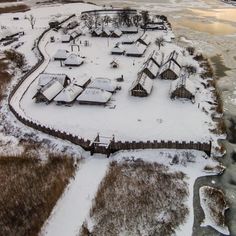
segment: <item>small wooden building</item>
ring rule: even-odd
[[[118,68],[119,67],[119,63],[115,60],[113,60],[110,64],[111,68]]]
[[[77,27],[79,25],[77,21],[73,21],[69,23],[68,24],[66,27],[68,29],[73,29]]]
[[[99,35],[102,37],[110,37],[111,33],[108,29],[103,29],[102,33]]]
[[[78,96],[82,93],[83,89],[83,88],[73,83],[71,83],[60,92],[54,99],[58,104],[69,104],[73,103]]]
[[[148,77],[145,73],[141,73],[143,74],[139,74],[137,80],[133,82],[133,83],[130,89],[130,92],[132,96],[145,97],[146,97],[150,95],[153,87],[153,80]]]
[[[125,50],[121,45],[117,45],[111,50],[111,54],[114,55],[124,55],[125,51]]]
[[[160,66],[156,63],[151,58],[150,57],[144,64],[141,69],[139,73],[146,73],[144,74],[148,75],[149,78],[154,79],[156,78],[160,69]]]
[[[142,44],[143,44],[147,46],[151,43],[151,41],[147,33],[144,33],[137,41],[141,43]]]
[[[33,99],[35,99],[35,102],[38,103],[43,102],[50,103],[63,89],[63,85],[57,80],[56,80],[52,79],[54,80],[49,81],[45,86],[38,90],[36,94],[34,95]]]
[[[74,31],[70,33],[71,39],[71,40],[75,40],[77,38],[82,35],[82,31],[79,29],[78,29],[74,30]]]
[[[132,27],[121,27],[120,30],[121,30],[123,34],[137,34],[138,32],[138,27],[130,26]]]
[[[91,35],[93,37],[100,37],[102,33],[102,30],[99,28],[92,30]]]
[[[116,29],[111,33],[110,37],[115,38],[120,38],[122,35],[123,34],[121,30],[120,29]]]
[[[66,60],[69,54],[69,51],[68,51],[64,49],[58,49],[54,56],[53,55],[54,60],[62,61]]]
[[[129,47],[127,47],[126,52],[126,56],[133,57],[139,57],[143,56],[143,55],[145,52],[147,48],[147,46],[138,42],[134,44]]]
[[[195,98],[196,88],[193,82],[184,75],[181,76],[181,77],[176,80],[172,82],[170,90],[170,95],[171,99],[179,98],[183,98],[191,100],[193,103],[195,100]]]
[[[54,80],[60,81],[59,82],[63,85],[61,86],[66,87],[69,83],[70,85],[71,80],[70,79],[67,75],[63,74],[56,74],[46,73],[43,73],[39,74],[37,78],[38,82],[38,88],[40,89],[42,88],[51,81]]]
[[[106,91],[98,88],[86,88],[82,93],[82,94],[78,96],[76,100],[81,104],[92,105],[104,105],[111,99],[112,95],[112,93]]]
[[[84,74],[80,76],[73,79],[72,82],[73,84],[77,84],[76,85],[81,87],[85,89],[91,82],[91,79],[92,77],[86,74]]]
[[[176,62],[171,60],[170,61],[163,65],[160,69],[159,75],[161,79],[168,80],[175,80],[179,77],[181,69],[178,64],[174,63]]]
[[[64,65],[67,66],[73,67],[80,66],[82,63],[83,65],[83,60],[77,55],[73,53],[72,54],[71,53],[65,61],[64,60]]]
[[[64,43],[69,43],[70,42],[72,38],[71,35],[67,34],[63,35],[61,37],[61,42]]]
[[[112,93],[116,91],[117,87],[117,83],[114,81],[108,78],[107,78],[97,77],[99,78],[95,78],[88,86],[88,88],[97,88],[102,90],[107,91]]]

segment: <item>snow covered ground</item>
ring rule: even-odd
[[[210,112],[210,105],[206,102],[214,100],[209,89],[204,89],[200,76],[195,76],[195,86],[199,88],[196,98],[196,104],[184,101],[170,101],[169,94],[171,81],[162,81],[157,78],[154,82],[154,87],[151,95],[146,98],[139,98],[131,97],[129,92],[132,82],[137,79],[137,74],[143,64],[153,50],[158,50],[157,46],[154,44],[155,38],[163,36],[166,40],[165,46],[161,48],[160,52],[167,56],[174,50],[178,51],[180,59],[182,65],[191,64],[197,67],[199,73],[201,70],[196,62],[189,56],[182,56],[182,49],[169,41],[173,36],[172,32],[148,32],[152,42],[145,53],[144,57],[138,58],[133,58],[122,56],[115,56],[110,54],[111,49],[126,36],[122,36],[120,39],[104,38],[92,38],[87,31],[84,36],[79,37],[77,41],[80,46],[79,55],[85,57],[85,63],[77,68],[61,67],[59,62],[51,60],[58,49],[72,50],[70,44],[60,43],[61,33],[50,31],[39,44],[40,49],[45,56],[45,60],[42,66],[32,74],[22,85],[12,99],[11,103],[20,114],[36,122],[55,129],[64,131],[89,139],[94,139],[97,133],[107,136],[115,135],[116,140],[156,140],[200,141],[212,141],[216,147],[219,136],[212,134],[209,129],[215,129],[215,124],[211,119],[210,115],[202,111],[203,108]],[[37,82],[36,78],[42,71],[50,73],[65,73],[71,78],[77,77],[86,74],[94,78],[99,77],[107,77],[114,80],[122,75],[124,76],[124,82],[120,83],[121,90],[114,94],[109,106],[103,107],[73,104],[73,106],[57,106],[54,102],[48,105],[42,104],[36,104],[32,99],[37,91]],[[115,58],[119,64],[119,69],[111,68],[110,63]],[[49,40],[52,35],[56,38],[56,43],[50,43]],[[89,41],[89,47],[82,45],[85,40]],[[87,10],[87,5],[83,4],[78,5],[82,7]],[[141,30],[138,35],[131,36],[136,38],[142,34]],[[130,114],[126,116],[123,114]]]
[[[96,193],[99,184],[102,179],[105,175],[108,165],[109,161],[107,158],[99,157],[93,158],[87,158],[83,160],[79,163],[79,167],[77,172],[74,178],[68,186],[60,200],[57,203],[48,220],[46,221],[41,233],[42,235],[53,236],[73,236],[78,235],[79,230],[85,219],[88,215],[90,209],[92,205],[92,201]]]

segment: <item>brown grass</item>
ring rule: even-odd
[[[171,235],[179,225],[185,221],[188,210],[184,203],[184,201],[188,194],[187,185],[184,179],[185,175],[181,172],[169,173],[167,167],[156,163],[146,163],[140,160],[132,162],[118,163],[112,161],[108,173],[102,182],[97,193],[90,215],[95,222],[92,232],[93,236],[101,235],[106,236],[111,235],[115,236],[123,233],[126,235]],[[81,235],[88,235],[88,229],[84,223]]]
[[[73,161],[69,158],[63,157],[50,156],[48,162],[42,163],[38,160],[34,158],[29,158],[23,156],[19,157],[0,157],[0,164],[0,223],[1,235],[16,235],[20,236],[27,235],[37,235],[43,224],[48,217],[58,199],[62,193],[70,178],[74,173]]]
[[[5,90],[6,85],[10,82],[11,78],[11,75],[7,72],[8,68],[8,62],[4,59],[0,59],[0,100],[2,100]]]
[[[4,7],[0,7],[0,14],[9,13],[25,12],[31,9],[30,8],[30,7],[24,4],[18,4],[20,5],[8,6]]]
[[[225,226],[225,221],[224,212],[226,208],[227,210],[227,203],[223,192],[219,189],[205,186],[204,189],[204,197],[208,199],[208,206],[210,215],[212,216],[217,225],[221,226]]]

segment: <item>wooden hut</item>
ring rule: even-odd
[[[178,64],[174,63],[176,62],[171,60],[170,61],[163,65],[160,69],[159,75],[161,79],[168,80],[174,80],[178,78],[180,74],[181,69]]]
[[[79,29],[78,29],[74,30],[74,31],[70,33],[71,39],[71,40],[75,40],[77,38],[82,35],[82,31]]]
[[[54,80],[60,81],[59,82],[63,85],[61,86],[66,87],[69,83],[70,85],[71,80],[70,79],[67,75],[63,74],[56,74],[46,73],[43,73],[39,74],[37,78],[38,82],[38,88],[40,89],[42,88],[51,81]]]
[[[174,49],[174,52],[173,50],[165,60],[164,63],[169,63],[167,62],[172,61],[180,67],[181,67],[181,64],[179,55]]]
[[[69,104],[73,103],[78,96],[82,93],[83,89],[83,88],[73,83],[71,83],[60,92],[54,99],[58,104]]]
[[[102,33],[102,30],[99,28],[92,30],[91,35],[93,37],[100,37]]]
[[[69,43],[70,42],[72,38],[71,39],[71,35],[67,34],[63,35],[61,37],[61,42],[64,43]]]
[[[151,43],[151,41],[147,33],[144,33],[137,41],[141,43],[142,44],[143,44],[147,46]]]
[[[62,49],[58,49],[54,56],[53,55],[54,60],[63,61],[67,59],[69,52],[69,51]]]
[[[77,55],[72,53],[72,55],[71,53],[65,61],[64,60],[64,65],[67,66],[73,67],[80,66],[82,63],[83,65],[83,60]]]
[[[122,35],[123,34],[121,30],[120,29],[116,29],[111,33],[110,37],[115,38],[120,38]]]
[[[77,77],[72,80],[72,83],[77,85],[78,86],[83,87],[81,88],[85,88],[91,83],[91,79],[92,77],[86,74],[84,74],[82,75]]]
[[[121,27],[120,30],[121,30],[123,34],[137,34],[138,32],[138,28],[136,27],[130,26],[132,27]]]
[[[34,98],[36,103],[44,102],[49,103],[63,90],[63,86],[58,80],[54,80],[54,79],[50,81],[47,84],[39,90],[38,89],[37,93],[34,95],[33,100]]]
[[[111,54],[114,55],[124,55],[125,51],[125,50],[121,45],[117,45],[111,50]]]
[[[147,46],[138,42],[137,42],[126,49],[126,56],[133,57],[141,57],[145,52],[147,48]]]
[[[78,96],[76,100],[81,104],[94,105],[104,105],[111,99],[112,93],[106,91],[98,88],[86,88],[82,93],[82,94]]]
[[[193,103],[195,99],[196,88],[193,82],[184,75],[181,76],[181,77],[176,80],[172,82],[170,90],[170,95],[171,99],[179,98],[183,98],[191,100]]]
[[[110,37],[111,33],[108,29],[103,29],[102,33],[99,35],[102,37]]]
[[[141,69],[139,73],[145,73],[149,78],[154,79],[157,77],[160,67],[150,58],[144,63],[144,64]]]
[[[152,90],[153,86],[153,80],[148,77],[145,73],[141,73],[143,74],[139,74],[137,80],[133,82],[133,83],[130,89],[130,92],[132,96],[144,97],[149,96]]]
[[[117,85],[116,82],[108,78],[103,78],[99,77],[97,78],[91,82],[88,86],[88,88],[96,88],[106,91],[113,93],[117,89]]]

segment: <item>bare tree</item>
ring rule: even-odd
[[[160,47],[165,45],[164,44],[165,41],[163,37],[159,37],[158,39],[157,37],[155,42],[158,47],[159,47],[159,49],[160,51]]]
[[[145,28],[148,23],[150,19],[149,12],[147,11],[142,11],[141,14],[142,19],[144,27],[145,25]]]
[[[26,18],[30,23],[33,30],[36,22],[36,19],[32,14],[26,17]]]

